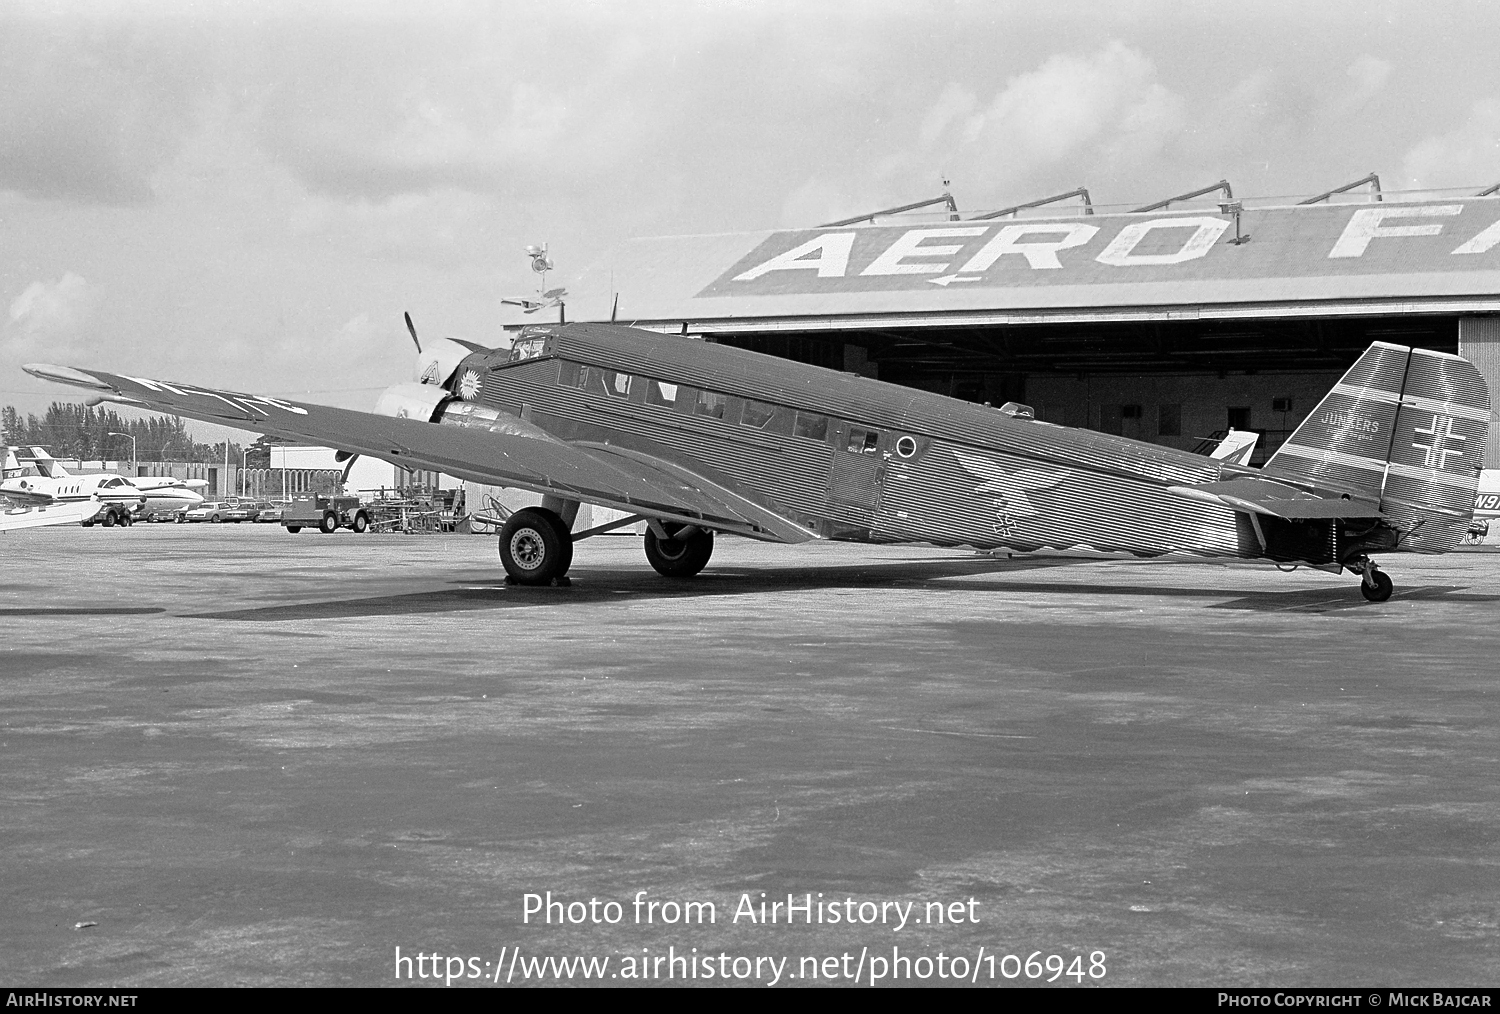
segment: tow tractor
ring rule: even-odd
[[[332,533],[341,528],[347,528],[357,533],[364,533],[369,527],[371,518],[367,509],[362,506],[358,497],[321,494],[297,496],[286,509],[281,522],[289,533],[298,533],[305,527],[315,527],[322,533]]]

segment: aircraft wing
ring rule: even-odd
[[[1377,506],[1366,501],[1343,498],[1324,497],[1289,484],[1254,476],[1238,476],[1227,480],[1189,486],[1170,486],[1169,491],[1185,497],[1216,503],[1237,510],[1295,520],[1342,518],[1379,518],[1384,516]]]
[[[19,506],[47,506],[59,501],[53,494],[38,491],[24,490],[9,488],[0,494],[0,500],[8,500]]]
[[[27,528],[78,523],[98,513],[101,504],[93,498],[87,500],[62,502],[56,505],[22,508],[0,512],[0,532]]]
[[[633,458],[558,439],[518,419],[509,420],[504,432],[476,427],[446,425],[106,373],[31,363],[23,368],[40,378],[86,388],[104,400],[373,456],[404,467],[432,470],[470,481],[517,488],[593,503],[653,518],[683,522],[769,541],[797,542],[815,539],[816,535],[734,491],[682,467],[643,456]]]

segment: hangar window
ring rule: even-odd
[[[743,404],[741,419],[741,425],[760,429],[764,429],[775,414],[775,407],[766,403],[750,400],[746,400]]]
[[[826,439],[828,420],[826,416],[809,413],[797,412],[794,432],[798,436],[821,441]]]
[[[564,387],[580,388],[584,386],[585,380],[585,370],[580,364],[562,361],[559,367],[559,384]]]
[[[650,380],[648,384],[646,398],[648,404],[670,407],[675,405],[678,393],[678,385],[654,380]]]
[[[1227,407],[1227,423],[1229,428],[1239,430],[1251,430],[1251,407],[1245,406],[1243,407]]]
[[[617,371],[603,371],[603,379],[606,391],[611,396],[622,398],[628,398],[630,391],[631,376]]]
[[[700,391],[694,409],[695,414],[722,419],[724,415],[727,402],[727,396],[715,392],[705,391]]]
[[[874,454],[878,451],[879,437],[879,432],[856,427],[850,427],[847,449],[850,453],[863,454]]]
[[[1175,404],[1160,404],[1158,408],[1158,436],[1181,436],[1181,403]]]

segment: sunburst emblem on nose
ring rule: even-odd
[[[478,373],[471,369],[467,369],[461,377],[458,387],[461,398],[465,400],[473,400],[479,392],[480,386],[480,379]]]

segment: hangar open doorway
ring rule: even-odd
[[[720,342],[980,402],[1031,404],[1045,421],[1106,431],[1190,450],[1229,426],[1262,432],[1256,464],[1279,445],[1371,342],[1380,341],[1460,354],[1474,362],[1494,392],[1500,392],[1500,197],[1485,193],[1369,194],[1358,203],[1155,205],[1132,212],[995,220],[996,213],[960,220],[951,207],[942,221],[868,225],[844,222],[806,229],[633,240],[583,278],[568,303],[571,318],[628,324]],[[1500,468],[1500,439],[1486,442],[1485,468]]]
[[[1414,318],[1289,319],[1242,322],[1175,320],[1146,322],[905,329],[897,327],[828,333],[719,333],[713,337],[721,343],[850,372],[976,402],[1022,402],[1033,407],[1039,419],[1191,450],[1231,428],[1256,431],[1260,436],[1253,462],[1257,465],[1274,452],[1370,343],[1382,341],[1457,353],[1460,324],[1457,315]]]

